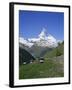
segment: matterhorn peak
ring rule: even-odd
[[[58,43],[55,37],[52,35],[48,33],[47,35],[46,33],[46,29],[44,27],[41,32],[38,36],[37,38],[28,38],[27,40],[23,38],[20,38],[20,43],[21,43],[27,46],[32,47],[34,45],[40,46],[43,47],[48,47],[52,48],[53,47],[57,47],[58,45]]]
[[[39,35],[38,35],[40,39],[45,39],[46,35],[46,29],[44,27]]]

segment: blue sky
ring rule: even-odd
[[[19,36],[22,37],[27,38],[25,39],[30,38],[35,38],[39,35],[43,28],[45,28],[47,33],[51,34],[52,35],[58,40],[64,40],[64,13],[60,12],[45,12],[41,11],[43,12],[35,11],[22,11],[24,10],[21,11],[20,9],[19,14]]]

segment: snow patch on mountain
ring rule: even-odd
[[[23,39],[25,38],[20,37],[19,40],[20,43],[26,45],[24,46],[32,47],[34,43],[28,42],[30,41]]]
[[[39,35],[37,36],[41,39],[46,39],[46,31],[44,27],[43,29]]]
[[[37,38],[29,38],[28,41],[34,43],[39,41],[41,39]]]
[[[42,35],[40,41],[37,42],[37,45],[40,46],[52,48],[53,47],[57,47],[58,45],[57,40],[51,35],[47,35],[49,36],[43,36],[42,38]]]

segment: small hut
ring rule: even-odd
[[[42,57],[40,57],[39,60],[40,63],[44,63],[44,58]]]
[[[26,63],[27,62],[23,62],[24,66]]]

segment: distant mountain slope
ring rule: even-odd
[[[47,52],[52,50],[52,48],[45,47],[37,46],[34,45],[33,47],[29,49],[29,51],[33,56],[37,57],[41,57]]]
[[[30,49],[29,47],[24,45],[24,44],[19,43],[19,46],[23,49],[24,49],[29,52],[32,56],[37,57],[35,58],[43,56],[47,51],[51,51],[52,49],[53,48],[43,47],[35,45],[33,45]]]
[[[20,47],[19,48],[19,64],[23,64],[23,62],[29,63],[31,59],[32,60],[36,60],[35,59],[29,52],[24,49]]]
[[[50,58],[62,55],[64,54],[64,43],[62,43],[58,45],[59,46],[55,48],[49,52],[49,51],[45,53],[44,57],[46,58]]]

